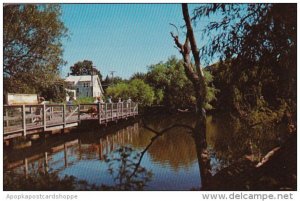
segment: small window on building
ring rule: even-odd
[[[87,96],[89,96],[89,92],[87,92]]]
[[[77,88],[76,91],[76,93],[79,93],[79,88]]]
[[[89,83],[84,82],[83,85],[84,89],[85,88],[89,87]]]

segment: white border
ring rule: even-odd
[[[176,191],[166,191],[162,192],[154,191],[132,192],[107,192],[73,191],[66,192],[62,191],[56,192],[55,191],[47,192],[32,192],[28,191],[24,192],[17,192],[3,191],[3,168],[0,168],[1,196],[0,195],[1,200],[7,200],[6,198],[7,194],[21,195],[22,194],[37,194],[37,193],[45,195],[53,193],[59,193],[67,195],[78,195],[80,200],[95,200],[99,201],[104,200],[116,200],[123,201],[146,200],[144,201],[163,200],[182,201],[203,200],[201,194],[210,192]],[[0,52],[1,57],[0,64],[2,68],[0,68],[0,74],[3,75],[3,24],[2,18],[3,14],[3,3],[182,3],[182,0],[153,0],[149,1],[141,0],[133,0],[129,2],[128,0],[93,1],[89,0],[88,1],[60,0],[21,0],[17,1],[7,0],[1,0],[0,17],[1,30],[0,33],[1,34],[0,39],[1,45]],[[253,1],[238,0],[240,1],[208,0],[201,1],[197,0],[188,0],[183,2],[194,3],[214,3],[218,2],[231,3],[258,3],[263,1],[251,0]],[[0,103],[1,107],[0,112],[0,129],[2,133],[3,131],[3,78],[4,77],[0,76],[0,81],[1,85],[0,90]],[[300,0],[292,0],[288,1],[280,0],[275,1],[266,1],[272,3],[298,3]],[[1,138],[0,148],[2,151],[0,155],[0,167],[3,167],[3,138]],[[244,193],[271,193],[275,195],[279,193],[288,193],[290,192],[257,191],[253,191]],[[292,192],[294,195],[294,200],[299,200],[300,196],[299,195],[299,178],[297,181],[298,191]],[[224,193],[229,196],[232,192],[227,191],[227,192],[218,191],[217,193]],[[299,60],[300,56],[299,46],[298,45],[297,52],[297,57]],[[297,93],[299,93],[299,84],[297,78]],[[297,15],[297,24],[299,27],[299,15]],[[297,169],[299,175],[299,163],[298,163]],[[297,72],[297,77],[299,77],[299,69]],[[297,5],[297,11],[299,11],[299,5]],[[299,161],[299,153],[296,160]],[[299,105],[299,98],[296,103]],[[299,41],[299,31],[297,35]],[[298,120],[296,124],[300,125]],[[297,108],[298,112],[299,110],[298,106]],[[298,146],[299,144],[299,138],[298,140]],[[237,190],[236,193],[240,193]],[[210,193],[216,193],[215,191]],[[213,199],[216,200],[221,200],[219,199]]]

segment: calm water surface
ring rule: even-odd
[[[64,139],[60,136],[52,137],[45,142],[41,143],[37,142],[29,148],[23,149],[4,149],[4,172],[13,172],[26,175],[39,171],[57,172],[61,178],[67,175],[71,175],[80,180],[86,180],[89,184],[114,186],[125,181],[128,176],[133,172],[136,164],[141,156],[139,155],[151,142],[151,138],[156,135],[149,130],[143,127],[142,122],[137,122],[109,132],[101,130],[80,131],[79,133],[71,133]],[[194,140],[188,130],[184,128],[175,128],[170,130],[163,135],[155,139],[149,148],[144,154],[141,160],[140,166],[144,168],[136,172],[136,177],[146,180],[144,190],[185,190],[198,189],[201,185],[201,180],[195,147]],[[229,139],[229,136],[232,131],[225,131],[222,123],[209,117],[207,126],[209,147],[213,151],[211,163],[215,172],[228,163],[229,159],[240,156],[248,141],[241,141],[238,139]],[[190,114],[183,114],[169,116],[161,115],[147,121],[147,125],[155,130],[159,131],[176,123],[183,123],[189,125],[194,125],[194,117]],[[122,160],[121,153],[126,148],[130,148],[126,154],[126,160]],[[261,154],[261,150],[255,150],[255,146],[253,151],[257,155]],[[265,143],[260,137],[260,143]],[[255,138],[253,142],[255,145]]]

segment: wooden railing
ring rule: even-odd
[[[100,124],[119,119],[126,118],[130,116],[134,116],[138,114],[138,103],[130,102],[132,103],[123,102],[121,103],[108,103],[100,104],[102,103],[96,104],[80,104],[79,107],[79,112],[80,116],[83,114],[88,114],[91,116],[86,116],[82,118],[79,118],[79,120],[90,119],[98,119]]]
[[[130,103],[126,102],[121,103],[91,104],[70,105],[60,104],[51,104],[29,105],[22,105],[4,106],[4,135],[7,135],[22,132],[23,136],[26,136],[28,130],[41,129],[44,131],[46,131],[55,127],[60,126],[61,128],[65,128],[69,125],[75,123],[85,120],[98,120],[99,124],[108,123],[106,122],[114,121],[132,116],[138,115],[138,104],[133,102]]]

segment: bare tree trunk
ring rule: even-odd
[[[210,163],[207,151],[206,132],[206,116],[204,107],[206,94],[206,84],[204,74],[201,68],[200,57],[199,52],[191,23],[191,21],[188,10],[188,4],[182,4],[182,8],[183,16],[185,21],[187,32],[185,42],[184,44],[180,43],[178,36],[177,36],[172,33],[171,34],[178,49],[183,56],[185,72],[188,78],[193,84],[195,92],[196,101],[196,105],[198,109],[196,112],[197,120],[194,130],[193,134],[194,136],[199,165],[202,182],[202,186],[205,186],[211,176],[210,171]],[[196,63],[192,64],[190,56],[191,50],[195,62]]]

